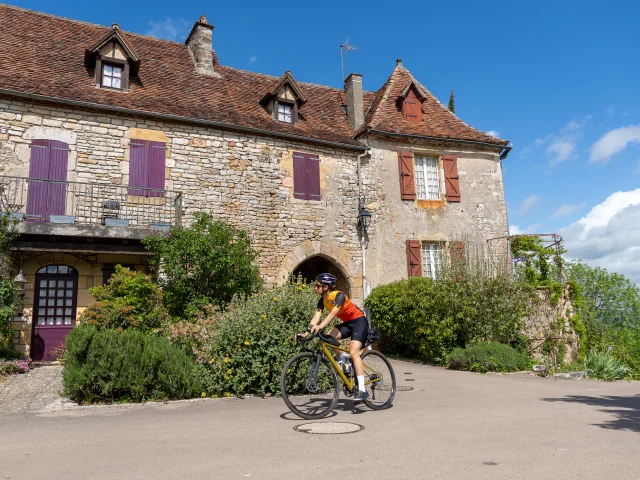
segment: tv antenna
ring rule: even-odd
[[[341,45],[340,46],[341,51],[342,69],[342,81],[346,80],[345,79],[344,68],[344,52],[346,51],[357,50],[357,47],[353,46],[349,44],[350,38]]]

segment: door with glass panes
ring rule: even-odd
[[[52,352],[54,348],[64,345],[65,337],[75,324],[78,278],[78,273],[73,267],[62,265],[50,265],[39,269],[36,275],[31,353],[32,360],[52,361],[57,360]]]

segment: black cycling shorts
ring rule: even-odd
[[[368,333],[368,322],[367,317],[363,316],[340,324],[336,326],[340,333],[342,339],[349,338],[352,340],[360,341],[364,345],[367,339]]]

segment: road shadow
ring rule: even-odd
[[[355,405],[352,399],[340,399],[332,411],[322,419],[327,419],[335,417],[340,412],[350,413],[354,415],[362,415],[362,414],[374,412],[374,410],[369,408],[363,404]],[[291,420],[300,421],[299,417],[288,410],[279,416],[284,420]],[[393,408],[393,404],[387,408],[389,409]]]
[[[544,398],[543,400],[549,402],[559,402],[580,403],[592,406],[601,407],[599,411],[612,415],[616,418],[600,424],[593,424],[602,428],[617,430],[626,430],[640,433],[640,395],[626,396],[601,396],[597,397],[593,396],[571,395],[561,398]]]

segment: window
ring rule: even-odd
[[[430,157],[415,157],[415,173],[417,198],[421,200],[440,200],[440,187],[438,167],[438,159]]]
[[[278,120],[284,122],[288,123],[292,123],[292,115],[293,105],[286,103],[278,102]]]
[[[117,89],[122,89],[123,67],[104,63],[102,66],[102,86]]]
[[[316,200],[321,200],[320,177],[320,160],[318,155],[294,152],[293,157],[294,196],[295,199]]]
[[[439,276],[442,271],[444,250],[443,248],[443,244],[439,242],[422,242],[421,248],[422,264],[422,268],[423,276],[435,279]]]
[[[404,100],[402,108],[404,118],[409,121],[416,122],[422,122],[422,105],[413,90],[411,89]]]
[[[128,195],[136,195],[150,197],[164,197],[165,179],[165,144],[161,142],[136,140],[131,140],[130,147],[129,186]]]

